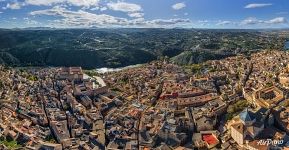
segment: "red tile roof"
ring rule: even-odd
[[[218,143],[218,141],[214,135],[210,134],[206,134],[202,135],[203,142],[204,141],[206,142],[210,145],[214,145]]]

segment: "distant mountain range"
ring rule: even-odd
[[[215,59],[224,57],[235,53],[237,48],[241,52],[252,49],[273,48],[280,48],[280,44],[285,40],[278,37],[269,35],[264,36],[264,33],[256,30],[221,30],[189,29],[151,29],[145,28],[125,29],[103,29],[99,28],[91,29],[62,29],[35,27],[37,28],[13,29],[0,29],[0,63],[12,66],[81,66],[85,68],[112,67],[121,67],[134,64],[145,63],[164,56],[172,57],[180,55],[173,60],[180,60],[184,64],[194,62],[204,61],[208,59]],[[201,50],[206,49],[206,53],[197,53],[192,51],[196,49]],[[190,56],[190,59],[181,59],[181,58]]]

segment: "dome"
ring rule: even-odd
[[[239,114],[240,119],[244,122],[250,122],[254,120],[254,116],[253,115],[248,109],[247,107],[246,109]]]

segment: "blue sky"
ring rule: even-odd
[[[0,28],[46,27],[67,28],[100,27],[158,27],[171,28],[175,27],[194,28],[288,28],[289,10],[289,0],[0,0]]]

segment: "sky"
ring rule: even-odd
[[[91,27],[112,28],[126,27],[141,28],[221,28],[251,29],[260,28],[289,28],[289,0],[0,0],[0,28],[15,28],[38,27],[73,28],[87,28]]]

